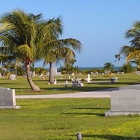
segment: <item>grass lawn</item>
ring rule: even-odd
[[[1,119],[0,126],[0,140],[76,140],[76,133],[81,131],[84,140],[140,140],[140,117],[135,115],[136,116],[129,116],[107,117],[104,116],[105,112],[110,109],[110,99],[95,99],[84,99],[22,99],[18,99],[16,104],[21,106],[21,109],[0,109],[0,121]]]
[[[103,89],[120,87],[122,86],[129,85],[133,84],[140,83],[140,76],[138,76],[134,73],[131,73],[127,74],[121,74],[117,75],[117,74],[114,76],[118,77],[118,82],[114,83],[109,83],[111,77],[104,77],[100,74],[95,78],[91,75],[92,80],[91,83],[87,83],[83,80],[88,77],[86,76],[88,75],[83,75],[81,76],[77,75],[73,76],[76,77],[81,78],[81,80],[84,85],[84,87],[72,87],[71,81],[72,80],[68,79],[68,75],[64,75],[60,77],[55,77],[57,80],[58,85],[49,85],[48,82],[48,78],[47,76],[45,80],[40,80],[42,79],[37,76],[32,78],[34,83],[41,88],[41,91],[36,93],[37,92],[31,92],[31,89],[27,81],[26,77],[21,77],[23,76],[18,77],[17,80],[8,80],[8,78],[7,77],[0,79],[0,87],[12,88],[16,90],[16,94],[18,95],[36,94],[53,94],[66,93],[79,92],[99,90]],[[65,84],[66,80],[68,80],[70,84],[69,83],[68,89],[65,89]],[[100,82],[103,81],[103,83]]]
[[[84,99],[17,99],[16,104],[21,106],[21,109],[1,109],[0,112],[0,140],[76,140],[76,136],[77,132],[81,132],[84,140],[136,140],[140,139],[140,116],[127,116],[109,117],[105,117],[104,115],[106,111],[110,110],[110,99],[99,99],[88,98]],[[41,92],[32,92],[27,82],[26,77],[20,77],[16,80],[8,80],[5,76],[5,78],[0,79],[0,83],[1,87],[12,88],[16,90],[16,95],[27,94],[55,94],[72,92],[85,91],[91,91],[109,88],[112,88],[139,83],[140,83],[140,77],[133,73],[129,74],[119,75],[115,75],[119,78],[117,83],[109,83],[110,77],[103,78],[102,75],[98,75],[96,78],[92,78],[92,83],[87,84],[84,80],[88,75],[84,75],[80,77],[77,74],[77,77],[81,78],[84,85],[84,87],[80,87],[74,88],[70,83],[69,87],[70,91],[64,88],[66,79],[70,81],[67,75],[61,77],[56,77],[58,84],[56,85],[48,85],[48,76],[44,81],[37,77],[33,77],[33,82],[41,88]],[[98,81],[108,81],[105,83],[101,83]]]

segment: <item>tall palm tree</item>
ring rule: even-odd
[[[140,21],[139,21],[135,23],[134,24],[131,29],[126,32],[126,38],[132,39],[130,41],[130,46],[123,46],[121,49],[120,53],[124,54],[126,57],[126,61],[130,61],[139,65],[140,61],[139,63],[140,59],[139,57],[140,45]],[[130,60],[134,59],[133,60],[133,61]]]
[[[60,60],[64,60],[64,58],[67,62],[69,60],[67,59],[72,57],[76,58],[75,57],[74,51],[80,52],[82,47],[80,46],[82,46],[80,41],[76,39],[72,38],[60,39],[60,35],[61,37],[63,32],[62,20],[59,16],[59,21],[58,19],[56,26],[57,24],[57,28],[61,29],[59,30],[55,30],[55,32],[53,28],[53,34],[50,34],[49,38],[48,36],[44,36],[45,43],[44,41],[45,47],[43,56],[44,60],[43,66],[44,65],[49,63],[50,71],[49,78],[49,82],[52,83],[54,82],[52,72],[52,65],[55,61],[57,64]]]
[[[52,34],[56,35],[57,34],[61,33],[61,29],[59,25],[59,18],[57,19],[54,18],[47,21],[42,20],[42,14],[35,15],[26,13],[25,12],[21,10],[16,10],[18,11],[14,11],[11,13],[7,13],[2,16],[0,22],[1,26],[0,27],[0,39],[1,45],[4,49],[5,50],[0,49],[7,55],[10,60],[10,56],[23,62],[26,68],[27,78],[27,80],[30,86],[33,91],[40,91],[40,88],[34,84],[31,78],[30,69],[30,65],[31,63],[41,59],[44,49],[46,49],[45,52],[48,48],[44,48],[44,43],[47,40],[44,40]]]
[[[116,58],[115,61],[116,62],[118,63],[118,67],[120,67],[120,61],[122,58],[120,54],[116,54],[115,57]]]
[[[138,51],[131,52],[126,58],[126,61],[129,62],[130,61],[131,62],[135,62],[133,63],[137,64],[137,68],[140,68],[140,50],[136,50]]]
[[[58,64],[57,63],[61,61],[59,60],[64,60],[65,62],[65,63],[69,64],[70,60],[72,63],[72,59],[76,58],[75,57],[75,54],[73,50],[71,48],[63,46],[65,44],[61,43],[60,45],[62,45],[55,48],[55,46],[53,50],[52,48],[48,51],[47,52],[46,56],[45,54],[43,65],[45,65],[49,63],[49,69],[50,67],[49,73],[50,71],[49,76],[49,82],[52,84],[54,82],[54,78],[52,72],[52,64],[54,63]],[[74,49],[78,50],[81,49],[81,45],[79,41],[75,39],[72,39],[68,40],[67,38],[67,41],[73,41],[71,40],[75,41],[75,45],[73,42],[72,46],[75,47],[77,44],[77,48]],[[62,40],[57,40],[60,41]]]

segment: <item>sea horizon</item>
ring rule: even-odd
[[[103,69],[105,67],[77,67],[81,70],[86,70],[99,69]],[[119,70],[119,68],[120,67],[116,66],[112,68],[115,70]]]

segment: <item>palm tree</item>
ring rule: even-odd
[[[61,29],[59,25],[59,18],[57,19],[54,18],[47,21],[42,20],[42,14],[35,15],[31,14],[28,14],[21,10],[16,10],[18,11],[14,11],[11,13],[7,13],[3,15],[0,21],[1,25],[0,30],[0,39],[1,45],[4,49],[0,52],[4,52],[9,60],[11,60],[10,56],[11,57],[24,63],[26,70],[27,76],[27,80],[30,86],[33,91],[40,91],[40,88],[34,84],[31,78],[30,69],[30,65],[31,63],[42,59],[42,55],[44,50],[47,51],[47,48],[44,48],[44,43],[46,43],[46,40],[44,40],[52,34],[56,35],[57,34],[61,33]]]
[[[116,54],[115,57],[116,58],[115,61],[116,62],[118,63],[118,69],[120,66],[120,59],[122,59],[121,55],[120,54]]]
[[[49,37],[45,36],[44,35],[45,44],[44,55],[43,53],[44,57],[43,55],[44,60],[43,65],[45,65],[49,63],[50,71],[49,78],[49,82],[51,83],[55,82],[54,81],[52,73],[52,65],[55,61],[57,64],[60,60],[64,60],[65,58],[65,62],[67,61],[68,63],[72,57],[75,58],[74,50],[75,51],[76,51],[80,52],[82,47],[81,46],[81,42],[79,40],[72,38],[61,39],[58,37],[62,36],[63,31],[62,20],[59,16],[59,21],[58,19],[56,26],[57,24],[57,28],[61,29],[60,30],[56,30],[52,32],[54,33],[52,35],[51,33]]]
[[[127,63],[128,61],[133,62],[138,65],[137,66],[138,70],[140,67],[140,50],[136,50],[138,51],[131,52],[126,58]]]
[[[65,46],[65,42],[63,45],[63,41],[60,45],[59,44],[57,48],[57,45],[55,49],[55,46],[53,50],[52,48],[47,52],[46,52],[47,54],[45,55],[43,65],[45,65],[49,63],[49,69],[50,67],[49,73],[50,71],[49,76],[49,82],[52,84],[54,81],[52,71],[52,65],[55,61],[57,63],[61,61],[59,60],[64,60],[66,64],[69,64],[70,60],[72,64],[73,62],[74,64],[74,59],[72,62],[72,58],[75,58],[75,54],[73,50],[71,48],[63,46],[64,44]],[[74,39],[70,38],[72,39],[66,39],[67,41],[66,43],[68,44],[69,41],[69,45],[72,45],[70,46],[74,47],[75,50],[80,50],[81,48],[81,44],[78,40]],[[70,41],[71,42],[75,42],[75,45],[74,43],[70,44]],[[62,40],[57,40],[58,42]],[[76,46],[78,47],[75,47]]]
[[[140,63],[139,61],[140,61],[139,55],[140,47],[140,21],[137,21],[139,22],[134,23],[133,27],[129,30],[126,32],[126,38],[130,38],[131,39],[130,42],[130,46],[123,46],[121,49],[120,53],[124,54],[126,57],[126,61],[129,61],[133,59],[134,60],[130,62],[138,64],[138,68]]]
[[[109,62],[106,62],[104,65],[104,69],[108,70],[112,70],[114,66],[114,65]]]

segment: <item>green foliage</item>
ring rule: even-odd
[[[74,66],[70,65],[66,64],[68,65],[62,66],[60,68],[60,72],[63,74],[70,74],[75,73],[75,74],[80,72],[80,68],[79,70],[78,66]]]
[[[45,75],[47,71],[45,68],[39,67],[37,67],[33,70],[35,70],[35,73],[41,75],[39,74],[44,74]]]
[[[120,71],[122,71],[126,73],[130,73],[130,72],[134,71],[134,69],[131,63],[128,63],[124,64],[121,68],[120,66]]]
[[[111,70],[109,71],[113,70],[114,65],[109,62],[106,62],[104,65],[104,69],[107,70]]]

